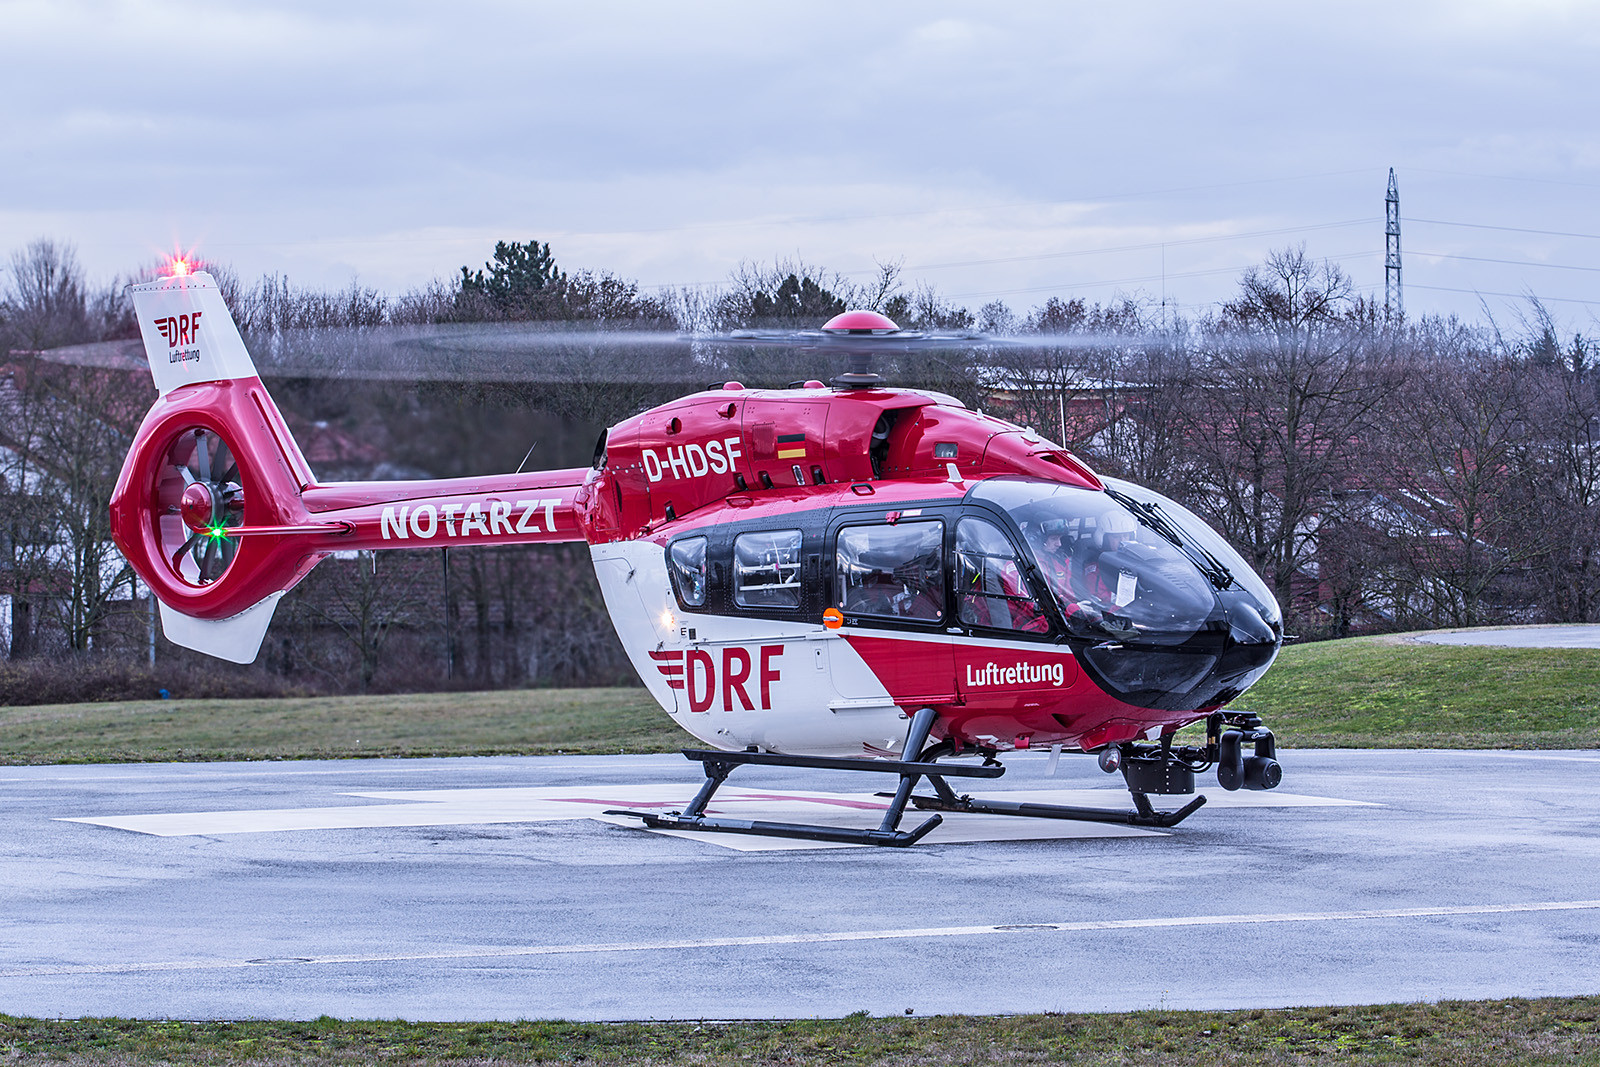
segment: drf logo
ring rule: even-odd
[[[704,649],[656,651],[650,653],[658,671],[666,678],[669,688],[685,691],[690,711],[696,713],[709,711],[720,693],[721,711],[733,711],[736,705],[747,711],[757,710],[748,689],[754,667],[751,650],[737,646],[726,646],[721,651],[720,682],[717,661],[712,652]],[[760,710],[771,710],[771,684],[781,679],[780,669],[772,662],[783,654],[784,645],[761,645],[757,650],[757,688]]]
[[[198,332],[202,311],[155,319],[156,327],[163,337],[167,339],[170,348],[198,343]]]

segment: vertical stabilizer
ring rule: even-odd
[[[256,370],[214,279],[205,272],[165,278],[129,287],[155,385],[162,397],[185,385],[256,377]]]

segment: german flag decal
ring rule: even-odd
[[[807,445],[805,433],[779,435],[776,440],[778,445],[777,454],[777,459],[791,459],[804,458],[807,454]]]

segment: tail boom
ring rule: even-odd
[[[344,483],[310,487],[302,497],[312,521],[350,523],[350,532],[340,538],[342,549],[395,549],[584,541],[581,500],[588,468],[513,475],[417,482]]]
[[[160,601],[164,630],[173,642],[238,662],[254,660],[278,599],[333,552],[584,541],[589,468],[446,480],[319,484],[257,373],[213,280],[204,273],[131,287],[159,395],[136,435],[111,499],[111,533],[123,555]]]
[[[316,484],[282,422],[258,378],[186,386],[158,400],[136,438],[111,501],[112,534],[125,557],[165,605],[186,616],[207,620],[228,619],[297,584],[316,562],[331,552],[584,541],[582,501],[587,468],[447,480]],[[185,436],[204,430],[227,442],[235,467],[243,521],[208,528],[190,520],[176,501],[172,458]],[[224,543],[232,557],[221,577],[206,582],[184,572],[182,558],[197,537]]]

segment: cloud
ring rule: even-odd
[[[14,247],[47,227],[107,274],[184,234],[204,237],[245,269],[293,269],[304,281],[342,282],[351,270],[386,288],[414,284],[484,258],[494,238],[562,237],[575,257],[655,282],[720,278],[735,261],[800,251],[845,270],[902,254],[912,263],[994,259],[1038,249],[1116,247],[1208,228],[1244,232],[1378,215],[1387,167],[1401,166],[1403,196],[1432,212],[1600,232],[1593,208],[1576,192],[1508,202],[1505,186],[1423,181],[1419,168],[1599,181],[1592,57],[1600,14],[1581,4],[1146,5],[919,3],[821,3],[797,7],[742,4],[280,3],[199,6],[152,3],[8,3],[0,58],[0,153],[5,157],[0,247]],[[933,279],[963,292],[1087,283],[1096,275],[1043,262],[946,271]],[[1172,268],[1219,268],[1270,248],[1264,240],[1226,256],[1169,248]],[[1110,258],[1100,278],[1160,276],[1160,263]],[[1183,283],[1196,299],[1227,292],[1226,274]],[[1316,230],[1327,254],[1355,253],[1359,242]]]

